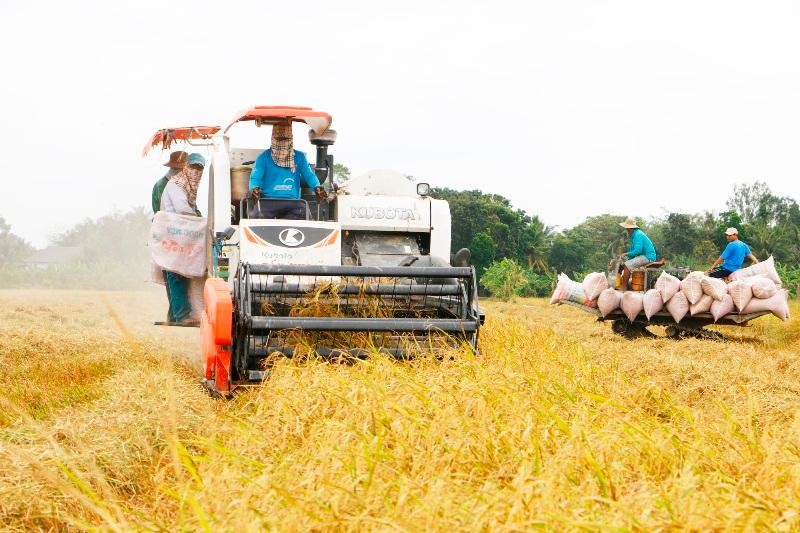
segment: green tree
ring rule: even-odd
[[[537,268],[546,269],[546,258],[551,239],[552,230],[546,226],[536,217],[531,217],[521,210],[515,210],[511,205],[509,200],[499,195],[485,194],[480,191],[459,191],[435,188],[431,191],[433,197],[448,201],[452,219],[451,252],[467,246],[472,249],[473,238],[480,233],[489,237],[494,244],[494,255],[492,259],[505,257],[513,259],[520,264],[526,264]]]
[[[796,262],[800,257],[800,242],[798,228],[800,224],[800,207],[795,200],[789,197],[780,197],[774,194],[765,182],[756,182],[751,184],[736,185],[732,196],[726,205],[740,216],[742,224],[738,227],[740,231],[740,238],[749,245],[757,257],[762,258],[773,255],[778,262]]]
[[[751,184],[735,184],[733,194],[727,202],[727,208],[738,213],[743,223],[748,225],[759,224],[770,227],[791,222],[800,223],[800,208],[795,200],[789,197],[779,197],[773,194],[767,183],[757,181]]]
[[[692,215],[680,213],[669,213],[661,224],[655,225],[653,233],[651,237],[656,245],[659,255],[669,258],[678,256],[691,254],[700,236],[700,231],[696,224]]]
[[[482,275],[486,267],[490,265],[496,256],[496,247],[492,237],[482,232],[475,235],[468,245],[471,251],[472,262],[475,267],[478,278]]]
[[[0,217],[0,266],[7,266],[16,264],[22,261],[34,251],[33,247],[31,246],[21,238],[11,232],[11,226],[7,223],[3,217]]]
[[[559,271],[573,277],[578,273],[589,271],[599,271],[604,272],[608,267],[609,260],[628,248],[628,238],[624,230],[618,225],[625,217],[618,215],[605,214],[588,218],[578,225],[555,236],[548,258],[548,263]]]
[[[481,285],[485,287],[493,295],[503,300],[508,301],[521,294],[528,284],[528,278],[522,268],[513,259],[503,258],[502,260],[492,263],[486,270],[480,279]]]
[[[548,271],[547,257],[552,243],[552,228],[546,225],[540,220],[538,216],[532,216],[523,231],[522,240],[522,245],[528,267],[537,271],[543,273]]]
[[[346,182],[351,178],[351,174],[350,169],[346,166],[342,164],[338,163],[334,163],[333,169],[334,171],[334,178],[339,182]]]

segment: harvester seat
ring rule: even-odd
[[[275,219],[273,218],[293,220],[299,219],[311,220],[311,213],[307,201],[303,199],[287,199],[259,198],[257,201],[250,198],[246,198],[241,201],[240,213],[246,213],[246,218],[255,219]],[[302,209],[292,209],[293,206],[302,207],[304,212],[304,217],[296,216],[292,214],[284,215],[287,212],[298,212]]]

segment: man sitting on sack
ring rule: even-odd
[[[726,239],[728,243],[721,256],[715,260],[710,269],[706,271],[706,274],[715,278],[726,278],[735,271],[741,269],[745,258],[749,259],[753,264],[760,262],[751,252],[748,246],[743,241],[739,240],[738,231],[736,227],[730,227],[725,230]]]
[[[620,257],[626,259],[623,268],[623,272],[620,289],[623,290],[628,290],[628,284],[632,271],[656,260],[657,256],[655,248],[649,237],[641,230],[633,217],[628,217],[618,225],[625,228],[630,238],[630,246],[627,252],[620,254]]]
[[[295,201],[300,198],[301,184],[308,188],[313,188],[319,199],[324,199],[326,195],[317,177],[310,167],[304,153],[293,149],[293,140],[291,123],[273,124],[270,150],[263,151],[256,160],[251,173],[249,184],[250,196],[256,201],[260,198],[277,199],[260,206],[260,218],[276,218],[302,220],[306,218],[306,203]]]

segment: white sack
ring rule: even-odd
[[[689,303],[683,292],[677,292],[666,304],[666,309],[672,316],[677,323],[679,323],[689,311]]]
[[[765,277],[758,276],[758,277],[747,278],[747,281],[751,286],[753,297],[764,299],[771,298],[778,291],[778,287],[776,287],[775,282]]]
[[[713,301],[710,310],[715,322],[726,315],[732,313],[734,310],[734,303],[732,298],[729,294],[725,294],[722,299]]]
[[[729,280],[739,280],[757,276],[763,276],[768,278],[780,286],[782,283],[778,274],[775,268],[773,256],[771,256],[765,260],[745,268],[736,271],[730,274]]]
[[[693,316],[700,313],[704,313],[709,311],[714,300],[712,297],[704,293],[698,302],[694,304],[690,305],[690,314]]]
[[[769,311],[781,320],[789,320],[788,291],[782,289],[770,298],[764,299],[753,298],[741,313],[746,314],[755,313],[763,311]]]
[[[655,289],[658,290],[661,295],[663,304],[667,302],[680,290],[680,280],[676,277],[666,272],[662,272],[655,284]]]
[[[586,297],[589,301],[593,301],[597,300],[601,292],[608,288],[609,288],[608,280],[605,274],[601,273],[589,273],[584,279],[582,283],[583,289]]]
[[[186,277],[199,277],[205,275],[206,265],[206,248],[207,218],[175,214],[159,210],[153,217],[148,245],[153,262],[165,270],[177,273]]]
[[[752,288],[748,281],[738,280],[728,284],[728,292],[732,299],[737,310],[741,311],[746,307],[753,297]]]
[[[564,301],[570,301],[585,305],[589,305],[589,302],[586,297],[581,283],[571,280],[566,274],[562,273],[558,275],[558,282],[551,298],[550,303],[552,304]]]
[[[648,320],[655,314],[663,309],[664,305],[661,293],[656,289],[650,289],[643,295],[643,306],[644,312]]]
[[[601,292],[597,300],[598,309],[603,317],[604,317],[619,307],[622,294],[622,292],[609,287]]]
[[[632,323],[643,309],[643,295],[641,292],[631,291],[627,291],[622,294],[620,305],[621,309]]]
[[[701,280],[702,291],[717,301],[721,300],[727,294],[727,284],[722,279],[709,277],[710,276],[704,276]]]
[[[703,293],[701,281],[704,274],[701,272],[697,271],[695,272],[691,272],[685,279],[680,282],[681,290],[690,304],[695,304],[700,300],[704,293]]]

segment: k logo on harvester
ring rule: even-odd
[[[291,247],[295,247],[300,245],[305,241],[305,236],[301,230],[294,228],[286,228],[281,231],[278,236],[280,242],[287,246]]]

